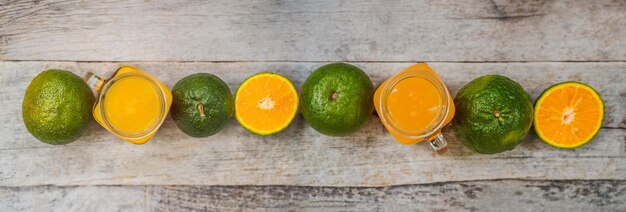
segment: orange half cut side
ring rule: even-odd
[[[299,99],[296,89],[290,80],[283,76],[275,73],[264,72],[252,76],[248,78],[241,84],[236,93],[235,100],[235,113],[237,121],[246,129],[254,133],[261,135],[267,135],[279,132],[287,127],[293,120],[297,112]]]
[[[604,103],[599,94],[591,87],[583,83],[577,82],[565,82],[553,86],[544,91],[535,103],[534,125],[535,131],[542,140],[551,145],[560,148],[575,148],[583,145],[590,141],[597,133],[601,127],[604,115]]]

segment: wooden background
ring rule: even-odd
[[[302,211],[369,210],[402,211],[626,211],[626,0],[529,0],[353,1],[318,0],[306,1],[48,1],[44,0],[24,1],[0,0],[0,169],[0,211],[175,211],[198,210],[293,210]],[[466,82],[484,74],[502,74],[520,82],[534,99],[551,84],[571,80],[588,83],[599,91],[606,103],[606,113],[602,129],[593,141],[579,149],[565,150],[549,147],[532,134],[513,151],[492,155],[479,155],[460,145],[448,127],[444,135],[450,142],[450,154],[442,157],[433,156],[426,144],[403,146],[394,141],[374,115],[363,130],[349,137],[328,137],[315,132],[299,115],[289,128],[277,135],[262,137],[247,132],[233,120],[228,127],[216,135],[200,139],[185,136],[169,117],[153,140],[140,146],[121,141],[93,122],[84,136],[76,142],[63,146],[52,146],[39,142],[26,131],[21,116],[21,104],[24,92],[31,79],[45,69],[56,68],[69,70],[81,76],[90,71],[108,78],[120,65],[134,65],[150,73],[171,87],[182,77],[199,72],[215,73],[230,85],[232,92],[249,75],[262,71],[278,72],[290,78],[299,88],[308,75],[319,66],[334,61],[348,61],[367,72],[376,85],[403,68],[417,62],[427,62],[440,74],[454,95]]]

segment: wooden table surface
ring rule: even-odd
[[[342,211],[347,210],[426,211],[626,211],[626,0],[532,0],[350,1],[323,0],[301,1],[114,1],[42,0],[26,1],[0,0],[0,172],[0,211],[117,211],[250,210]],[[169,117],[152,141],[144,145],[135,145],[119,140],[93,121],[82,138],[68,145],[54,146],[41,143],[27,132],[21,116],[21,104],[25,90],[32,78],[45,69],[66,69],[81,76],[90,71],[108,78],[120,65],[134,65],[150,73],[171,87],[180,79],[192,73],[207,72],[220,76],[234,92],[241,81],[251,74],[263,71],[274,71],[290,77],[298,89],[308,75],[319,66],[334,61],[349,62],[363,69],[376,85],[403,68],[417,62],[428,62],[441,76],[453,94],[472,79],[487,74],[501,74],[519,82],[534,99],[552,84],[572,80],[585,82],[597,89],[607,104],[602,130],[589,144],[574,150],[557,149],[542,143],[533,132],[515,150],[493,155],[480,155],[462,146],[448,127],[443,132],[450,145],[450,155],[433,157],[427,144],[404,146],[394,141],[375,115],[361,131],[347,137],[329,137],[319,134],[305,123],[300,115],[284,132],[264,138],[247,132],[233,119],[226,129],[209,138],[192,138],[181,132]]]

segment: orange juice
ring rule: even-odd
[[[432,125],[436,119],[437,115],[441,113],[442,107],[442,103],[439,96],[441,95],[433,84],[422,78],[416,77],[412,77],[399,81],[393,88],[388,98],[389,113],[391,117],[399,127],[411,131],[418,131],[423,130]]]
[[[156,79],[139,69],[128,66],[124,66],[119,69],[111,79],[105,81],[91,74],[87,84],[102,92],[94,108],[94,118],[106,129],[121,138],[132,143],[138,144],[142,144],[151,139],[164,120],[171,104],[171,94],[168,88]]]
[[[158,90],[154,88],[146,79],[139,77],[127,77],[118,81],[109,88],[104,106],[106,108],[105,112],[112,127],[119,129],[127,133],[141,132],[149,128],[159,121],[159,99]]]
[[[383,124],[393,137],[399,142],[403,144],[414,144],[424,140],[428,140],[435,151],[441,153],[445,153],[447,145],[440,132],[442,127],[450,122],[454,115],[454,105],[450,94],[438,75],[426,64],[417,64],[407,68],[386,80],[376,91],[374,97],[374,104],[377,112]]]

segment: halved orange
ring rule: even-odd
[[[597,133],[601,127],[604,115],[604,103],[599,94],[593,88],[586,84],[578,82],[563,82],[555,85],[545,90],[541,95],[536,102],[534,116],[534,128],[539,137],[545,142],[553,146],[560,148],[575,148],[583,145],[589,142]]]
[[[283,76],[275,73],[264,72],[252,76],[246,79],[239,87],[236,93],[235,100],[235,114],[238,121],[244,128],[254,133],[261,135],[267,135],[279,132],[287,127],[293,120],[297,112],[299,99],[296,89],[290,80]]]

